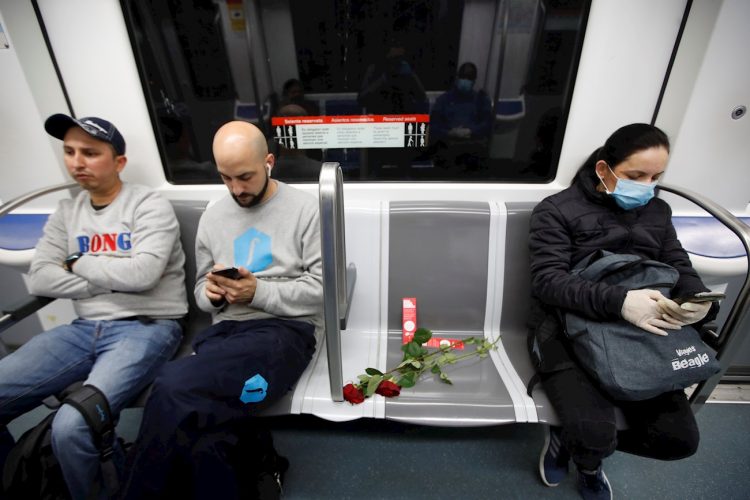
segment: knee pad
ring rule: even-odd
[[[66,396],[53,421],[52,427],[53,431],[52,436],[55,446],[75,439],[80,445],[84,438],[79,435],[86,432],[93,441],[97,448],[107,455],[111,454],[114,437],[114,424],[108,401],[102,392],[92,385],[85,385]]]

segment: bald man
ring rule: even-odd
[[[237,477],[229,458],[240,440],[239,429],[246,434],[253,429],[252,414],[278,400],[294,385],[312,357],[322,321],[322,276],[317,199],[269,177],[275,157],[268,153],[265,137],[256,127],[245,122],[230,122],[221,127],[214,137],[213,152],[219,174],[230,193],[206,209],[200,221],[196,239],[197,280],[194,292],[199,308],[212,314],[213,325],[198,335],[193,343],[194,355],[167,364],[157,378],[145,411],[125,494],[126,498],[161,498],[176,492],[172,478],[191,482],[189,489],[197,497],[234,498],[247,493],[238,479],[243,479],[254,487],[253,471],[245,470]]]

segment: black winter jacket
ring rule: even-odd
[[[539,371],[546,372],[564,368],[571,362],[554,308],[572,310],[594,319],[605,320],[619,319],[627,288],[590,282],[570,274],[570,270],[583,258],[597,250],[634,254],[671,265],[679,271],[680,277],[672,292],[673,297],[708,290],[702,282],[677,238],[671,219],[671,209],[665,201],[655,198],[642,207],[626,211],[619,207],[610,195],[596,190],[599,179],[592,170],[579,172],[569,188],[546,198],[535,207],[531,217],[529,242],[533,298],[535,299],[529,324],[532,335],[536,335],[537,345],[532,348],[543,361]]]

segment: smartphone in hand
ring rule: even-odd
[[[687,302],[699,303],[720,301],[726,297],[725,293],[715,292],[700,292],[695,294],[687,296],[673,298],[672,300],[677,303],[680,304]]]
[[[211,274],[224,277],[235,280],[239,279],[242,277],[238,269],[234,267],[230,267],[211,271]]]

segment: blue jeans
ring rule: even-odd
[[[45,397],[58,393],[72,383],[82,380],[102,391],[108,400],[113,415],[117,415],[129,403],[152,381],[159,367],[173,356],[181,340],[181,328],[176,320],[157,320],[147,323],[136,320],[96,321],[78,319],[67,325],[63,325],[37,335],[15,352],[0,360],[0,425],[4,425],[14,418],[39,405]],[[53,449],[62,469],[65,479],[73,499],[86,499],[91,486],[99,473],[99,455],[84,417],[70,405],[63,405],[54,418],[52,429]]]

